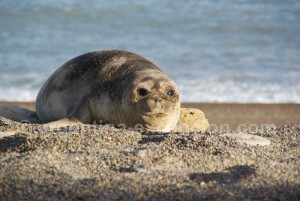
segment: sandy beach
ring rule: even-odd
[[[0,201],[54,201],[58,200],[69,201],[151,200],[228,201],[300,201],[300,11],[300,0],[246,1],[242,0],[216,1],[205,0],[169,1],[73,1],[69,0],[49,1],[34,0],[26,1],[0,0],[0,159]],[[35,99],[37,103],[38,116],[35,110]]]
[[[77,126],[55,130],[49,130],[41,125],[33,124],[22,124],[0,118],[0,132],[15,134],[0,139],[0,194],[1,200],[300,200],[300,104],[237,104],[189,103],[182,106],[202,109],[214,129],[199,133],[139,133],[134,131],[122,130],[103,125],[93,125]],[[220,137],[220,134],[227,133],[231,134],[241,132],[263,137],[270,140],[271,144],[264,146],[257,145],[253,146],[241,142],[234,138]],[[30,109],[34,109],[34,103],[16,103]],[[1,101],[0,105],[7,104]]]

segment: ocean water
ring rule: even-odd
[[[155,0],[127,0],[119,1],[89,0],[85,1],[79,0],[0,0],[0,100],[16,101],[29,101],[34,100],[41,86],[48,76],[69,59],[84,53],[104,49],[122,49],[135,52],[151,60],[160,67],[175,80],[182,94],[182,101],[189,102],[260,102],[264,103],[293,102],[300,103],[300,0],[205,0],[201,1],[195,0],[178,1],[170,0],[161,1]]]

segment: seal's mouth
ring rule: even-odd
[[[149,112],[145,112],[144,111],[143,116],[152,117],[164,117],[170,115],[166,113],[160,113],[162,112],[158,113]]]
[[[165,113],[155,113],[157,114],[153,114],[153,116],[160,117],[164,117],[169,115]]]

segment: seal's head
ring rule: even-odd
[[[179,92],[175,84],[166,74],[159,70],[153,69],[145,69],[147,70],[138,71],[134,72],[131,82],[132,84],[128,90],[131,91],[126,95],[131,95],[123,100],[128,100],[122,103],[128,108],[127,113],[130,114],[130,118],[132,121],[130,126],[136,126],[134,124],[141,124],[145,130],[152,131],[158,131],[167,132],[173,129],[178,121],[180,112],[180,97]]]

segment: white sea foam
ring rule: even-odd
[[[0,100],[5,101],[35,101],[36,95],[37,95],[37,91],[35,90],[26,89],[14,88],[0,88]]]
[[[183,83],[179,82],[179,87],[182,94],[182,102],[208,102],[241,103],[300,103],[300,90],[297,86],[286,88],[278,84],[266,84],[262,86],[261,84],[245,84],[237,86],[238,83],[231,82],[231,81],[224,83],[217,82],[213,83],[209,83],[201,81],[197,82],[192,82],[188,83],[183,80]]]

